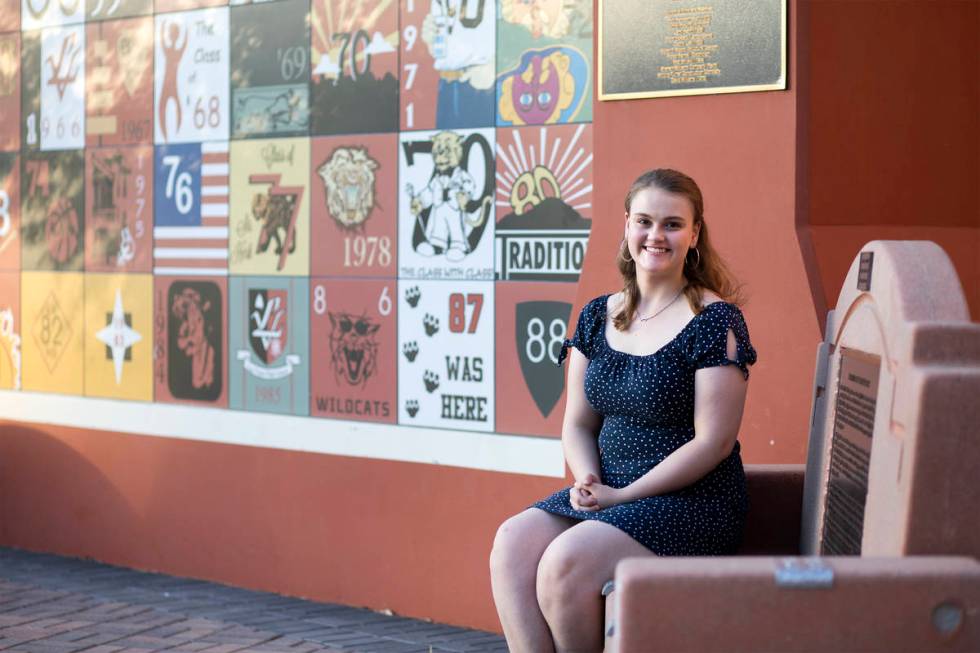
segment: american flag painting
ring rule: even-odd
[[[155,189],[159,189],[155,197],[154,254],[154,273],[160,275],[191,275],[226,276],[228,272],[229,192],[229,149],[227,140],[194,144],[159,145],[155,149]]]

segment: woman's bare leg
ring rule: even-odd
[[[553,540],[542,555],[539,565],[536,585],[538,602],[551,633],[557,653],[578,653],[603,651],[603,615],[604,599],[600,596],[603,583],[613,578],[616,564],[623,558],[654,555],[647,548],[616,527],[597,521],[584,521],[567,530]]]
[[[554,650],[553,640],[547,624],[538,605],[536,586],[538,564],[543,552],[555,538],[575,524],[575,520],[550,514],[537,508],[531,508],[505,521],[498,530],[490,557],[491,576],[493,596],[506,639],[511,653],[547,653]]]

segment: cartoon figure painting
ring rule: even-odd
[[[435,167],[434,173],[427,186],[417,193],[410,183],[405,189],[411,198],[410,212],[416,219],[424,237],[415,244],[415,251],[425,257],[443,253],[448,261],[459,262],[475,247],[470,237],[475,235],[477,242],[488,215],[491,202],[489,198],[473,203],[479,192],[472,176],[462,165],[464,136],[456,133],[445,131],[432,136],[432,155]],[[423,215],[423,210],[428,210],[427,215]]]
[[[537,125],[591,121],[592,57],[592,3],[588,0],[502,0],[498,30],[497,71],[497,126]]]
[[[422,22],[421,35],[433,60],[433,66],[439,75],[436,114],[436,127],[440,129],[486,126],[493,125],[495,29],[495,3],[491,0],[432,0],[430,10]]]
[[[501,80],[498,107],[501,120],[516,126],[550,124],[567,122],[574,117],[585,100],[585,85],[576,80],[588,79],[588,64],[584,56],[576,50],[566,47],[525,52],[518,68],[502,76]]]

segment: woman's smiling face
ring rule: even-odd
[[[694,224],[694,210],[690,200],[684,195],[668,192],[656,187],[647,187],[637,192],[633,198],[626,219],[625,236],[629,253],[636,265],[637,273],[653,273],[659,276],[682,276],[685,258],[690,248],[697,245],[697,230]]]

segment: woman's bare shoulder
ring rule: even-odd
[[[621,308],[625,299],[622,291],[617,292],[609,295],[606,300],[606,316],[615,316]]]
[[[709,290],[702,290],[702,302],[703,306],[707,306],[724,300],[720,296],[713,292]]]

